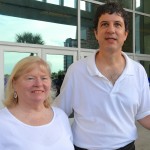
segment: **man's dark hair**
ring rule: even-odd
[[[120,4],[116,2],[107,2],[106,4],[100,5],[98,7],[95,14],[94,21],[94,30],[97,30],[99,19],[101,16],[102,15],[106,13],[111,14],[115,13],[119,15],[123,18],[125,26],[125,30],[128,31],[129,31],[129,15],[127,11],[125,11],[121,5],[122,4]]]

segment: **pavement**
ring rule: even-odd
[[[139,136],[135,143],[136,149],[137,150],[150,150],[150,130],[148,130],[143,127],[138,123],[136,123],[138,131],[138,134]]]

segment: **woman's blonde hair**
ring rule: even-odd
[[[29,56],[27,57],[26,57],[21,60],[17,63],[13,69],[6,86],[6,90],[5,92],[6,98],[3,102],[3,104],[7,107],[11,107],[17,105],[18,101],[18,99],[14,98],[14,91],[15,93],[13,86],[13,80],[17,80],[19,77],[28,72],[32,70],[35,66],[36,63],[41,69],[46,69],[48,71],[50,79],[51,77],[51,71],[49,66],[44,60],[37,56]],[[47,99],[44,101],[44,105],[47,109],[50,105],[51,103],[51,99],[52,101],[50,94]]]

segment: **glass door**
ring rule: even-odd
[[[76,51],[72,51],[60,49],[50,49],[48,50],[42,50],[42,57],[44,57],[44,58],[48,63],[50,65],[52,76],[51,75],[52,81],[52,87],[56,92],[56,96],[60,93],[60,89],[64,78],[67,70],[70,65],[74,62],[75,62],[77,57],[77,53]]]

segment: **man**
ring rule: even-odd
[[[132,60],[122,51],[122,47],[128,35],[128,14],[119,4],[112,2],[105,4],[98,7],[95,15],[94,24],[94,28],[95,36],[99,44],[99,50],[93,55],[76,62],[70,66],[66,75],[62,86],[60,95],[55,99],[55,104],[64,110],[69,116],[74,110],[74,121],[72,127],[75,149],[78,150],[129,150],[135,150],[134,142],[137,138],[137,129],[135,123],[135,119],[143,126],[148,129],[150,129],[150,94],[148,81],[146,73],[142,65]]]

